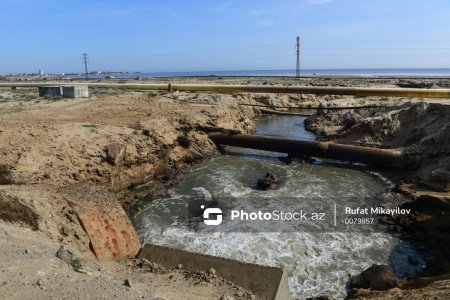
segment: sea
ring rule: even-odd
[[[302,69],[300,72],[300,76],[338,76],[361,77],[437,77],[450,78],[450,68],[380,68],[378,69]],[[114,75],[115,78],[134,78],[138,77],[142,78],[161,77],[186,77],[209,76],[281,76],[296,76],[296,69],[285,69],[283,70],[245,70],[223,71],[196,71],[174,72],[146,72]],[[97,75],[96,78],[103,78],[105,75]]]

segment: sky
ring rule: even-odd
[[[162,1],[140,0],[0,0],[0,74],[23,72],[37,72],[40,68],[49,73],[72,72],[83,72],[82,53],[87,53],[89,58],[89,70],[159,72],[194,71],[295,69],[295,38],[301,36],[301,68],[307,69],[364,68],[450,68],[450,0],[241,0],[189,0],[170,0]]]

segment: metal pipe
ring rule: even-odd
[[[385,97],[429,98],[437,98],[450,99],[450,89],[431,89],[409,88],[372,88],[350,87],[327,87],[305,86],[261,86],[239,85],[200,85],[178,84],[170,84],[170,90],[177,91],[205,92],[230,93],[240,93],[244,92],[261,93],[280,93],[303,94],[332,95],[374,96]],[[169,90],[169,84],[134,84],[90,83],[86,83],[91,87],[112,88],[142,90]],[[57,84],[56,82],[48,83],[0,83],[0,87],[36,87],[53,85]],[[60,85],[77,85],[75,84],[63,83]]]
[[[264,114],[282,115],[298,116],[302,116],[307,117],[314,115],[310,113],[301,113],[291,112],[279,111],[263,108],[259,108],[260,112]]]
[[[387,105],[372,105],[350,106],[333,106],[329,107],[321,106],[284,106],[273,105],[259,104],[254,104],[240,103],[237,105],[244,106],[256,107],[271,108],[292,109],[316,110],[340,110],[361,109],[379,108],[383,108],[390,107]]]
[[[96,83],[92,83],[94,84],[89,84],[90,87],[105,88],[116,88],[121,89],[140,90],[159,90],[172,91],[173,89],[173,85],[169,84],[114,84]]]
[[[264,93],[280,93],[303,94],[332,95],[374,96],[395,97],[439,98],[450,98],[450,89],[429,89],[407,88],[376,88],[342,87],[327,87],[305,86],[261,86],[239,85],[172,85],[173,90],[186,91],[207,91],[228,93],[241,92]]]
[[[265,136],[236,134],[234,135],[228,135],[220,133],[212,133],[208,136],[214,143],[224,145],[256,149],[277,152],[286,153],[293,157],[309,156],[313,157],[328,158],[337,160],[357,162],[376,166],[400,169],[417,169],[419,164],[417,160],[401,153],[383,149],[339,144],[328,142],[322,142],[298,140]]]

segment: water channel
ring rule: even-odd
[[[319,295],[330,294],[339,299],[345,297],[349,273],[356,275],[373,264],[390,264],[399,276],[416,273],[424,267],[424,262],[410,245],[383,230],[370,226],[333,230],[332,208],[336,203],[340,209],[344,206],[361,207],[378,205],[380,197],[386,190],[384,183],[360,168],[319,160],[312,164],[286,164],[277,159],[280,154],[248,149],[230,148],[227,154],[218,156],[188,171],[182,180],[169,189],[167,198],[155,200],[147,204],[133,219],[143,243],[148,242],[175,247],[191,251],[225,257],[247,262],[282,267],[288,271],[291,293],[300,299]],[[199,197],[208,200],[227,211],[231,209],[248,211],[269,210],[327,212],[325,225],[317,221],[285,226],[279,222],[233,222],[226,220],[218,226],[207,226],[192,214],[192,206],[200,207]],[[256,120],[256,134],[311,140],[315,140],[315,136],[304,129],[304,118],[299,116],[263,116]],[[279,190],[263,191],[255,189],[256,181],[268,171],[282,178],[283,184]],[[418,265],[409,264],[407,258],[412,255],[420,258]]]

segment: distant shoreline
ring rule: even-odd
[[[450,68],[407,68],[403,69],[399,68],[382,68],[378,69],[300,69],[300,78],[332,77],[333,78],[401,78],[405,77],[412,78],[434,78],[439,77],[446,78],[450,78]],[[180,77],[182,78],[201,77],[285,77],[289,78],[296,77],[296,71],[293,69],[287,69],[285,70],[244,70],[222,71],[199,71],[177,72],[142,72],[137,75],[141,78],[155,78]],[[132,78],[136,76],[131,75],[119,75],[115,78]]]
[[[144,77],[140,77],[144,79],[149,78],[207,78],[221,78],[219,77],[228,78],[261,78],[259,79],[268,78],[277,78],[284,79],[282,78],[293,79],[297,78],[300,79],[310,79],[315,78],[324,79],[328,78],[333,79],[389,79],[450,79],[450,74],[447,76],[434,75],[424,76],[421,75],[413,76],[380,75],[376,76],[352,75],[315,75],[309,76],[307,75],[298,77],[294,76],[272,75],[271,76],[267,75],[209,75],[200,76],[196,75],[172,76],[162,76]],[[115,78],[118,79],[133,79],[131,78]],[[98,78],[90,78],[93,80]]]
[[[300,80],[305,79],[322,79],[363,80],[393,80],[397,79],[410,80],[450,80],[450,73],[448,76],[432,75],[409,75],[411,76],[391,75],[366,76],[362,75],[317,75],[309,76],[307,75],[298,77],[294,76],[272,75],[191,75],[167,76],[145,76],[123,77],[119,76],[112,78],[98,77],[100,76],[86,78],[79,76],[70,77],[60,76],[33,77],[29,76],[0,76],[0,82],[17,81],[50,81],[48,82],[65,80],[76,81],[106,81],[129,80],[140,80],[163,79],[167,80],[174,79],[209,79],[207,78],[214,79],[253,79],[251,78],[262,80],[267,79],[267,80],[275,78],[280,79]]]
[[[446,79],[450,78],[450,68],[370,68],[366,69],[300,69],[300,78],[323,78],[323,77],[352,79],[353,78],[393,78],[416,79],[425,78],[440,79],[438,78]],[[90,79],[122,79],[145,78],[181,78],[204,77],[226,77],[232,78],[241,77],[245,78],[252,77],[256,77],[260,78],[264,77],[295,78],[296,72],[292,69],[282,69],[280,70],[244,70],[222,71],[195,71],[173,72],[104,72],[88,75]],[[38,79],[47,78],[65,79],[69,78],[76,79],[81,79],[85,75],[81,73],[48,74],[41,76],[34,74],[19,73],[15,74],[3,75],[3,77],[30,78]]]

